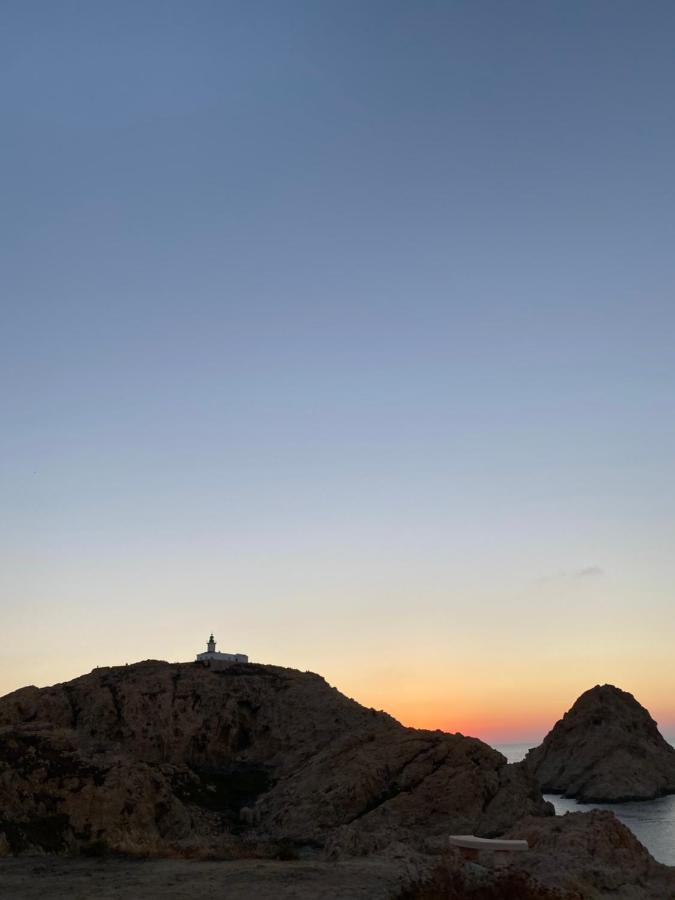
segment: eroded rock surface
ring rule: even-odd
[[[610,812],[595,810],[590,812],[570,813],[552,818],[530,817],[517,824],[508,833],[509,837],[527,839],[531,849],[518,857],[517,871],[530,876],[532,882],[543,888],[559,891],[566,900],[593,900],[610,897],[619,900],[673,900],[675,896],[675,869],[657,863],[629,829]]]
[[[544,792],[559,793],[583,802],[615,802],[652,799],[663,794],[675,792],[675,749],[665,741],[647,710],[638,703],[632,695],[611,685],[595,687],[581,695],[572,707],[548,734],[541,745],[528,753],[525,763],[535,775]]]
[[[388,715],[365,708],[340,694],[316,674],[254,664],[173,664],[153,661],[102,670],[47,689],[25,688],[0,699],[0,847],[8,854],[34,850],[232,856],[290,856],[308,849],[327,850],[335,857],[378,850],[400,841],[419,846],[427,838],[452,832],[500,833],[526,814],[551,814],[530,774],[523,766],[507,766],[503,756],[478,740],[456,735],[404,728]]]

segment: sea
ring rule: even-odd
[[[612,811],[624,824],[630,828],[638,839],[650,852],[655,859],[664,864],[675,866],[675,795],[671,795],[651,801],[647,801],[607,804],[581,804],[573,800],[554,795],[544,794],[545,799],[552,803],[558,816],[569,812],[587,811],[591,809],[604,809]],[[524,758],[529,748],[536,744],[508,744],[494,746],[511,762],[519,762]]]

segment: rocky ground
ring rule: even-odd
[[[574,813],[563,817],[528,817],[513,827],[509,836],[528,839],[531,850],[517,855],[507,868],[496,867],[491,853],[485,852],[472,862],[437,842],[422,854],[405,845],[391,845],[385,853],[334,861],[319,859],[291,861],[252,860],[216,861],[173,859],[135,860],[69,858],[55,855],[0,859],[0,900],[160,900],[216,900],[376,900],[611,900],[673,900],[675,896],[675,871],[655,862],[629,831],[610,812]]]
[[[249,860],[229,862],[174,860],[148,860],[140,861],[68,859],[51,856],[42,858],[0,859],[0,899],[5,900],[143,900],[196,900],[283,900],[293,898],[312,900],[335,900],[340,897],[358,900],[384,900],[399,895],[411,883],[403,865],[396,867],[391,861],[369,858],[338,863],[261,861]]]
[[[632,695],[611,685],[595,687],[581,695],[572,707],[548,734],[541,745],[528,753],[525,761],[545,792],[562,794],[590,803],[653,799],[663,794],[675,792],[675,749],[660,735],[656,723]]]

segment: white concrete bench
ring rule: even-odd
[[[460,849],[465,858],[474,860],[478,859],[480,851],[488,851],[492,853],[495,866],[504,866],[511,860],[511,853],[526,851],[530,848],[526,840],[489,839],[468,835],[450,835],[449,840],[450,845]]]

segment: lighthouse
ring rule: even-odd
[[[218,661],[229,662],[248,663],[248,656],[244,654],[235,654],[216,652],[216,642],[212,632],[207,642],[207,648],[206,652],[197,653],[196,661]]]

